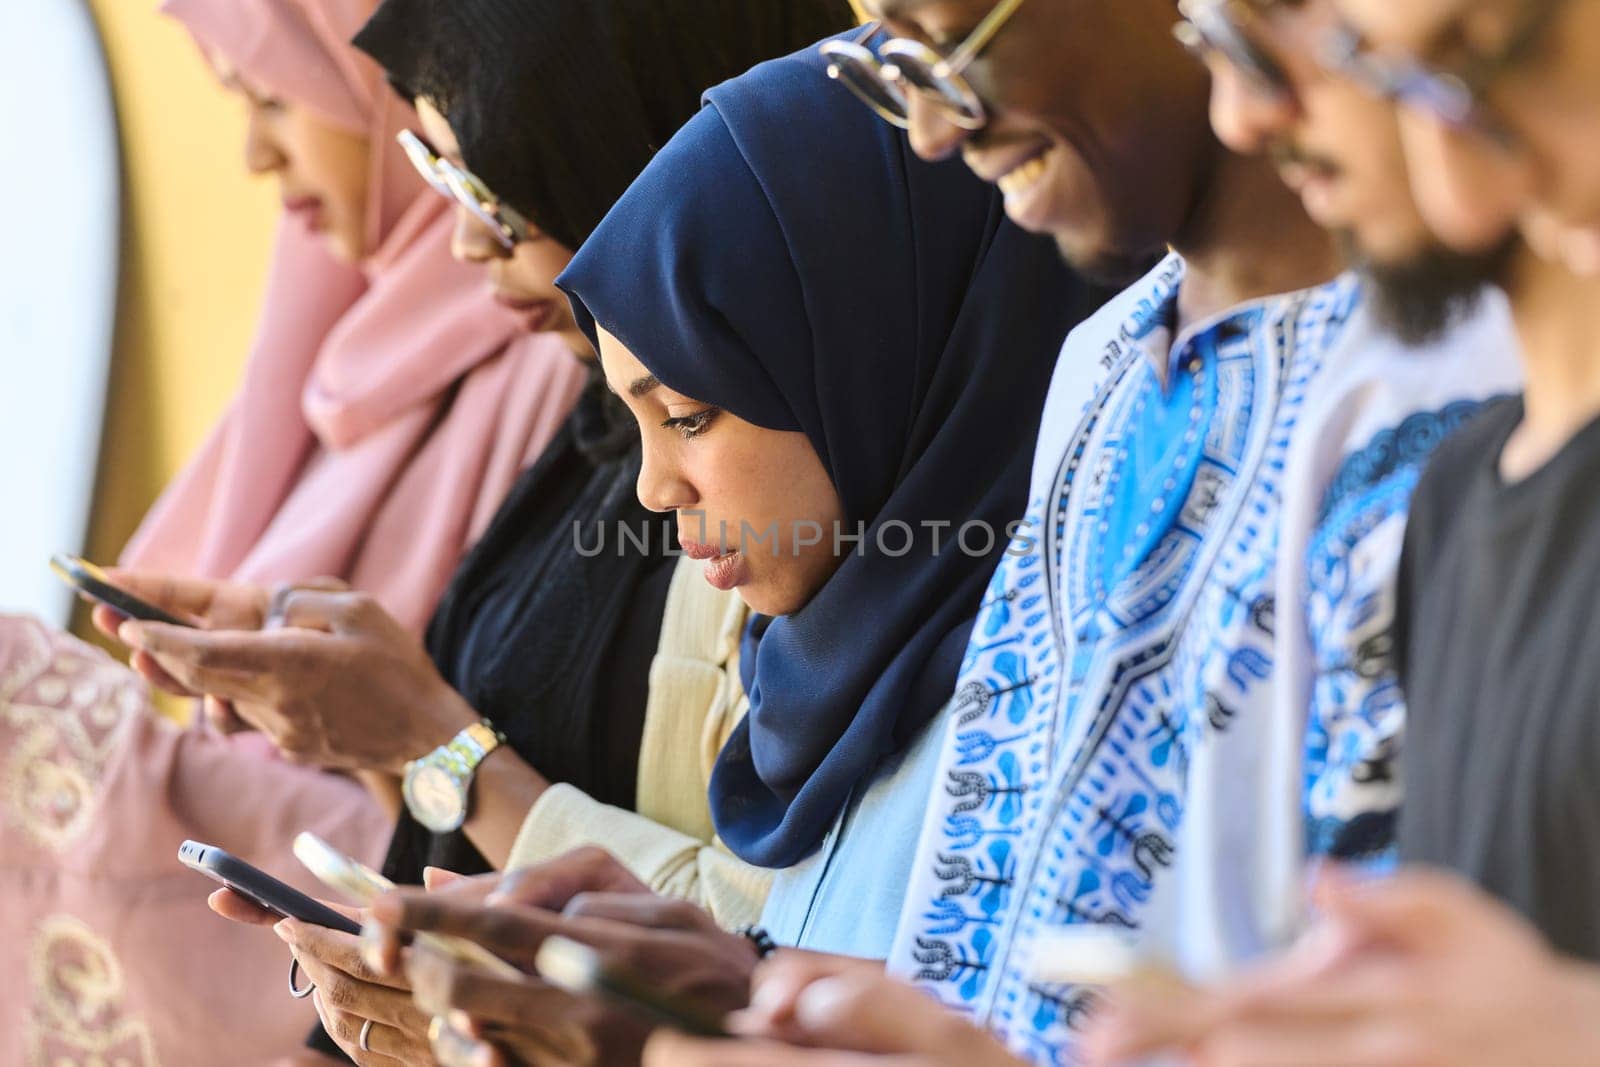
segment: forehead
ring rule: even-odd
[[[1346,20],[1370,42],[1381,47],[1411,50],[1423,50],[1451,25],[1484,0],[1348,0],[1337,0],[1337,7]]]
[[[422,132],[435,150],[443,155],[459,159],[459,144],[445,116],[440,112],[426,99],[420,97],[415,100],[415,106]]]
[[[909,23],[913,22],[928,26],[935,26],[980,18],[994,6],[995,0],[860,0],[860,6],[871,17],[893,22]]]

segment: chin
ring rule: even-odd
[[[776,617],[793,614],[805,605],[805,601],[769,588],[765,588],[759,583],[748,583],[737,588],[736,593],[752,612],[771,617]]]
[[[358,239],[346,234],[330,231],[325,236],[325,243],[331,254],[341,262],[351,265],[358,265],[365,257],[364,243]]]
[[[1093,284],[1113,288],[1123,288],[1135,282],[1152,268],[1165,253],[1164,247],[1141,252],[1132,252],[1086,241],[1077,233],[1054,234],[1055,241],[1062,257],[1078,274]]]

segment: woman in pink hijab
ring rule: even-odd
[[[481,270],[452,261],[450,209],[423,184],[393,139],[415,117],[347,41],[369,16],[376,0],[172,0],[165,9],[187,25],[225,81],[249,101],[248,167],[278,178],[285,208],[260,327],[236,400],[205,446],[150,513],[122,559],[139,570],[271,584],[334,577],[372,594],[413,636],[422,629],[461,558],[485,528],[521,470],[541,452],[583,386],[586,374],[557,336],[525,333],[520,317],[494,303]],[[175,843],[186,835],[216,843],[309,892],[317,889],[286,848],[293,830],[310,829],[355,855],[378,862],[393,821],[349,778],[242,755],[235,743],[200,729],[180,729],[152,714],[145,684],[102,653],[29,620],[0,618],[0,943],[9,980],[0,1005],[0,1063],[220,1064],[264,1062],[299,1045],[316,1012],[285,994],[281,945],[255,931],[215,921],[205,906],[205,881],[176,864]]]
[[[333,575],[374,596],[401,625],[420,632],[464,553],[497,510],[519,471],[540,453],[569,410],[586,376],[555,334],[523,334],[516,314],[494,303],[482,271],[450,258],[453,219],[447,205],[425,187],[393,137],[417,118],[387,87],[377,66],[347,44],[371,13],[376,0],[169,0],[163,10],[185,23],[222,74],[246,96],[250,112],[247,164],[278,179],[286,207],[260,331],[237,400],[202,451],[163,496],[124,552],[124,567],[267,584]]]

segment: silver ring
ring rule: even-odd
[[[303,999],[311,995],[316,989],[315,984],[310,982],[302,989],[297,988],[297,976],[300,972],[297,958],[292,958],[288,976],[288,984],[291,995],[294,999]]]
[[[369,1036],[373,1026],[373,1020],[369,1019],[364,1021],[363,1025],[359,1034],[358,1045],[361,1051],[370,1053],[373,1051],[368,1044]]]

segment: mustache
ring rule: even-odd
[[[1266,151],[1271,162],[1280,167],[1295,165],[1329,174],[1337,172],[1340,168],[1334,160],[1307,151],[1293,141],[1277,140],[1268,144]]]

